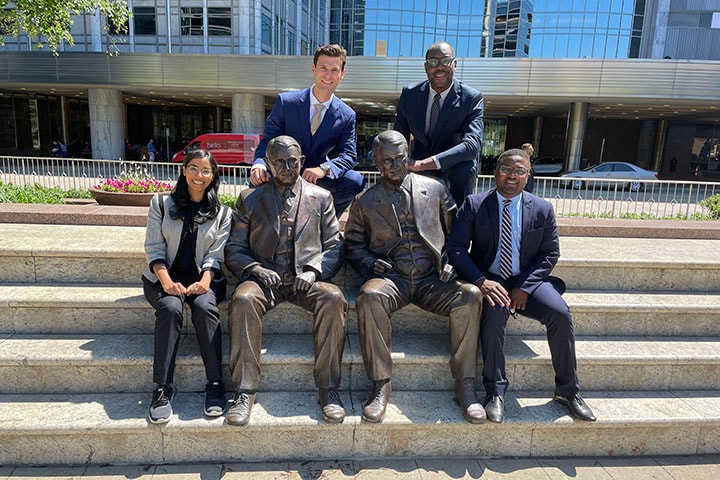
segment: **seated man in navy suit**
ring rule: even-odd
[[[483,359],[483,381],[486,392],[484,404],[488,420],[499,423],[504,420],[504,395],[508,385],[505,369],[504,346],[506,325],[509,316],[521,311],[524,316],[540,321],[546,328],[555,376],[555,400],[567,407],[571,416],[580,420],[595,421],[595,416],[580,395],[577,373],[574,330],[568,305],[561,296],[565,288],[564,281],[550,275],[560,255],[558,233],[552,204],[539,197],[523,191],[530,171],[530,161],[526,153],[519,149],[513,149],[500,154],[494,171],[496,188],[483,193],[470,195],[459,210],[447,243],[448,258],[462,279],[473,283],[481,289],[484,299],[481,316],[480,341]]]
[[[483,126],[483,97],[479,91],[452,78],[458,62],[453,49],[448,43],[438,42],[430,46],[426,52],[425,69],[428,79],[404,87],[398,102],[394,129],[402,133],[408,142],[413,136],[410,170],[444,178],[457,205],[461,205],[466,196],[474,192],[478,162],[482,152]]]
[[[315,80],[312,86],[303,90],[279,94],[266,122],[262,139],[257,149],[251,173],[251,182],[255,187],[269,181],[270,174],[264,161],[268,142],[279,135],[289,135],[297,141],[306,158],[301,176],[307,181],[318,185],[332,192],[337,216],[341,215],[364,186],[364,177],[358,172],[353,170],[356,160],[356,113],[333,93],[345,74],[346,50],[338,45],[327,45],[318,48],[314,55],[312,71]]]

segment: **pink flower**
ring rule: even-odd
[[[174,188],[172,184],[167,182],[162,182],[152,179],[141,180],[127,179],[113,179],[109,178],[92,187],[95,189],[112,192],[139,193],[149,193],[170,191]]]

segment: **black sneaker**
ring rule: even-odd
[[[174,396],[174,389],[169,385],[158,385],[153,392],[152,402],[149,409],[148,416],[149,421],[154,424],[163,424],[169,421],[173,413],[171,402]]]
[[[205,401],[204,414],[209,417],[217,417],[222,416],[225,410],[227,402],[225,394],[225,388],[222,381],[214,381],[206,383],[205,394]]]

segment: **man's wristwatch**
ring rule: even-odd
[[[320,167],[324,172],[326,176],[330,176],[332,172],[332,170],[330,164],[331,163],[325,162],[321,164]]]

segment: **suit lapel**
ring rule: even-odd
[[[448,120],[451,116],[455,107],[459,100],[460,96],[460,86],[456,79],[453,82],[442,106],[440,112],[433,137],[436,138],[441,138],[447,135],[444,131],[443,126],[448,124]]]
[[[302,132],[303,139],[295,139],[301,142],[301,144],[312,146],[312,136],[310,133],[310,89],[311,87],[305,90],[299,97],[299,100],[296,104],[297,114],[297,118],[300,128],[300,132]],[[304,155],[309,156],[309,152],[302,151]]]
[[[272,184],[268,184],[263,193],[260,199],[263,209],[266,214],[268,220],[272,225],[277,237],[279,237],[280,227],[280,212],[278,212],[276,203],[273,197]]]
[[[526,238],[526,233],[530,230],[532,223],[533,206],[531,198],[523,193],[521,201],[522,201],[522,228],[520,246],[520,250],[522,253]]]
[[[418,218],[427,218],[427,215],[417,215],[420,213],[425,211],[428,207],[430,199],[428,195],[427,188],[420,185],[415,181],[415,175],[411,175],[410,178],[412,200],[413,198],[414,214],[417,222],[419,225]]]
[[[301,184],[300,194],[297,196],[296,201],[298,204],[295,226],[296,230],[296,240],[301,236],[303,231],[309,220],[312,212],[317,202],[315,194],[314,196],[305,185]],[[307,201],[301,201],[301,198],[306,195],[311,199]]]
[[[494,255],[497,250],[499,242],[500,228],[499,205],[496,190],[492,190],[487,199],[483,204],[488,210],[486,213],[490,221],[491,237],[493,239],[492,254]]]
[[[378,213],[399,236],[401,234],[399,220],[391,206],[391,202],[387,202],[386,194],[383,187],[378,185],[374,189],[374,197],[375,209]]]
[[[416,96],[413,103],[419,107],[420,107],[417,118],[420,119],[419,124],[419,128],[415,129],[421,134],[417,135],[422,143],[429,145],[431,142],[427,135],[426,113],[427,113],[429,98],[429,90],[430,88],[429,81],[424,81],[416,91]]]

